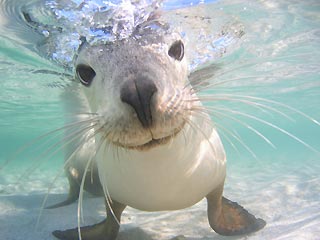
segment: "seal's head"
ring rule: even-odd
[[[143,38],[137,34],[122,40],[94,46],[84,45],[80,50],[75,66],[76,76],[83,85],[84,91],[92,112],[99,115],[99,131],[104,139],[111,143],[125,148],[143,150],[166,143],[182,129],[189,115],[188,106],[191,93],[187,83],[188,79],[187,63],[184,52],[184,43],[179,34],[156,34],[153,32],[144,34]]]

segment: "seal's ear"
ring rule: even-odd
[[[74,62],[76,62],[79,54],[80,52],[81,51],[89,45],[89,44],[84,36],[80,36],[79,40],[80,40],[81,43],[80,44],[77,50],[77,52],[74,56],[73,58]]]
[[[88,45],[88,43],[86,39],[86,37],[82,36],[81,35],[79,39],[81,42],[78,49],[78,55],[81,50],[82,49]]]
[[[214,83],[213,79],[217,73],[221,68],[220,66],[215,63],[213,63],[206,66],[196,69],[190,73],[188,77],[189,81],[194,89],[200,89],[205,90]]]

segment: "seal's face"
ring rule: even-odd
[[[166,143],[182,129],[188,118],[191,92],[187,84],[187,64],[184,55],[184,43],[179,37],[173,36],[151,37],[142,39],[132,38],[96,46],[83,46],[76,61],[76,76],[82,84],[86,96],[92,112],[99,115],[99,123],[97,129],[108,142],[122,147],[141,150]]]

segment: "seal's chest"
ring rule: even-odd
[[[109,148],[99,151],[97,158],[97,162],[100,179],[105,190],[114,200],[138,209],[150,211],[171,210],[181,209],[192,205],[199,201],[204,197],[218,185],[223,182],[225,175],[225,162],[224,151],[219,138],[214,129],[211,130],[210,142],[200,134],[196,134],[193,132],[177,135],[171,143],[156,147],[148,151],[120,150]],[[211,144],[215,144],[215,148],[212,148]],[[186,136],[190,140],[186,142]]]

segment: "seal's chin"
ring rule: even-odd
[[[154,139],[154,138],[149,141],[148,142],[137,145],[129,145],[123,144],[119,142],[113,142],[114,145],[127,149],[134,150],[142,151],[146,151],[156,147],[162,145],[168,144],[171,140],[175,138],[178,133],[183,129],[184,124],[182,124],[182,126],[173,130],[171,134],[157,139]]]

